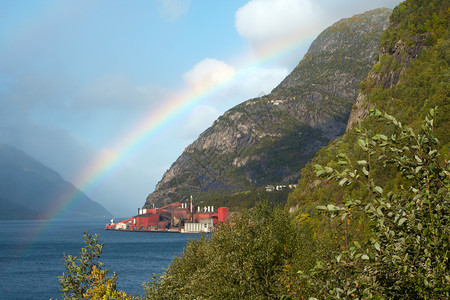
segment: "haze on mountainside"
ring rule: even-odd
[[[57,173],[16,148],[0,144],[0,220],[46,219],[53,218],[107,218],[111,217],[111,213],[98,203],[90,199],[70,183],[66,181]],[[68,196],[71,202],[66,202]]]

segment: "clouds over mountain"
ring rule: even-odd
[[[318,23],[317,16],[321,14],[318,7],[314,6],[309,0],[253,0],[239,9],[236,13],[236,17],[235,26],[240,35],[246,39],[256,50],[268,43],[286,36],[297,36],[311,30],[315,23]]]
[[[242,37],[246,39],[255,54],[259,56],[266,56],[275,51],[280,51],[282,47],[286,48],[306,40],[308,45],[317,34],[331,24],[343,18],[359,13],[373,9],[383,7],[392,7],[393,2],[399,3],[401,0],[387,0],[371,1],[349,0],[345,1],[325,0],[252,0],[237,10],[235,17],[235,28]],[[289,58],[282,61],[283,65],[292,67],[301,57],[307,51],[306,46],[302,46]]]
[[[232,78],[235,74],[235,69],[231,66],[222,61],[215,59],[210,58],[206,58],[201,61],[195,65],[188,71],[184,73],[183,78],[189,86],[194,92],[201,92],[207,89],[212,89]]]

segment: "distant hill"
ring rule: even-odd
[[[70,183],[66,181],[57,173],[21,151],[13,147],[6,145],[0,145],[0,220],[27,219],[46,219],[52,217],[51,213],[56,211],[61,210],[59,215],[65,218],[81,218],[110,217],[111,215],[105,208],[98,203],[90,199]],[[63,207],[66,201],[65,195],[73,195],[74,199],[72,205],[67,208]]]
[[[213,197],[256,189],[264,185],[296,183],[300,177],[300,171],[319,149],[344,133],[349,115],[357,96],[360,82],[366,77],[376,60],[377,48],[383,31],[389,24],[390,9],[377,9],[372,11],[339,21],[322,32],[312,44],[304,58],[286,79],[268,95],[249,100],[231,109],[224,114],[193,143],[188,147],[164,175],[153,193],[148,196],[145,207],[183,200],[192,194],[199,201],[209,201]]]

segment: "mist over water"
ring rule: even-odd
[[[105,263],[105,268],[110,270],[108,277],[116,272],[119,276],[118,288],[127,292],[142,295],[144,291],[141,283],[149,281],[149,277],[155,273],[161,273],[170,263],[173,257],[181,252],[189,239],[194,239],[201,236],[176,233],[157,233],[104,231],[104,225],[110,220],[82,220],[72,221],[64,220],[52,221],[28,220],[26,221],[0,221],[0,291],[1,299],[40,299],[61,298],[58,278],[64,271],[63,261],[64,254],[78,256],[83,246],[83,232],[89,231],[91,234],[100,233],[99,241],[104,244],[103,251],[100,261]]]

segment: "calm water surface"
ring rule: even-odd
[[[39,299],[60,298],[58,277],[64,271],[63,262],[64,253],[78,256],[83,245],[83,232],[100,233],[100,242],[104,244],[103,253],[100,259],[110,271],[109,276],[114,271],[120,276],[118,288],[129,293],[143,294],[144,290],[141,284],[149,281],[149,277],[154,273],[161,273],[170,263],[173,257],[181,252],[189,239],[196,239],[200,235],[191,235],[176,233],[154,233],[132,232],[104,231],[104,226],[109,220],[97,220],[67,221],[60,220],[56,221],[0,221],[0,299]]]

